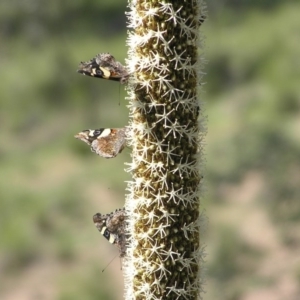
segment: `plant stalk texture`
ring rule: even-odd
[[[202,1],[186,0],[132,0],[129,4],[130,10],[128,14],[130,33],[127,41],[129,48],[127,64],[131,75],[128,86],[128,94],[130,117],[130,129],[128,142],[132,147],[132,162],[128,164],[127,171],[132,173],[132,180],[128,183],[125,207],[128,215],[128,241],[127,254],[123,262],[125,282],[125,299],[201,299],[203,279],[202,275],[204,254],[203,247],[200,243],[200,231],[205,224],[203,215],[200,211],[200,200],[202,196],[203,146],[206,128],[198,95],[201,86],[202,70],[204,60],[199,54],[202,42],[198,31],[205,18],[205,6]]]

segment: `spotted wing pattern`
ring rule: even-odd
[[[93,220],[96,227],[100,232],[111,244],[116,244],[119,249],[120,257],[124,257],[126,254],[126,219],[125,208],[119,209],[106,215],[102,215],[98,213],[93,216]]]
[[[81,62],[79,65],[79,69],[76,71],[81,74],[98,78],[109,79],[109,80],[118,81],[123,84],[127,82],[129,75],[127,71],[123,65],[119,62],[115,60],[115,59],[111,54],[107,53],[100,53],[92,59],[86,62]]]
[[[125,128],[115,128],[111,129],[107,128],[91,129],[84,130],[76,135],[75,134],[75,138],[79,139],[91,146],[91,151],[105,158],[112,158],[117,156],[123,150],[126,145],[126,136],[128,128],[124,127]]]

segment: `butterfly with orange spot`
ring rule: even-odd
[[[122,84],[127,83],[129,75],[126,69],[120,62],[116,61],[112,55],[108,53],[100,53],[90,60],[86,62],[81,62],[79,65],[79,69],[76,71],[81,74],[93,77],[105,79],[116,81],[118,81]]]
[[[117,156],[125,148],[126,144],[126,138],[128,127],[122,128],[114,128],[112,129],[108,128],[90,129],[84,130],[75,135],[75,138],[79,139],[91,146],[91,151],[94,152],[100,156],[106,158],[113,158]]]
[[[106,215],[102,215],[98,213],[93,216],[93,221],[96,227],[100,232],[111,244],[116,244],[119,249],[120,257],[124,257],[126,254],[126,219],[125,208],[121,209],[118,209]]]

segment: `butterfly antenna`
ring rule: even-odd
[[[120,270],[122,270],[122,257],[120,255]]]
[[[102,271],[102,274],[106,269],[112,262],[117,256],[117,255],[114,257],[113,258],[105,267]]]

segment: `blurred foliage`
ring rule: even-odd
[[[207,79],[207,91],[215,97],[211,100],[216,102],[213,106],[217,111],[209,113],[209,117],[222,119],[219,123],[226,126],[226,131],[222,131],[223,143],[215,139],[218,144],[208,151],[210,157],[209,162],[214,165],[209,171],[212,181],[239,181],[249,169],[259,170],[264,177],[265,187],[264,197],[272,209],[277,222],[281,219],[299,219],[300,204],[299,199],[300,191],[299,178],[300,172],[292,169],[299,169],[300,147],[297,131],[300,103],[300,91],[299,87],[300,69],[298,54],[300,47],[299,33],[300,23],[297,19],[299,11],[292,6],[288,6],[284,9],[278,9],[268,16],[263,12],[251,12],[251,18],[245,20],[243,26],[223,29],[211,42],[208,55],[212,62],[209,69]],[[284,212],[279,208],[284,205],[283,200],[291,202],[290,209],[286,208]],[[296,172],[296,178],[292,180],[293,175],[289,176],[282,176],[291,172]],[[283,18],[282,14],[289,16],[283,24],[278,21]],[[223,112],[229,113],[224,116]],[[268,25],[263,26],[264,22]]]
[[[118,0],[104,2],[91,0],[47,1],[25,0],[0,2],[0,61],[1,65],[0,96],[0,283],[0,299],[107,299],[120,298],[122,294],[122,272],[117,258],[104,273],[100,272],[118,252],[94,228],[91,217],[97,212],[106,213],[123,206],[125,183],[129,176],[123,170],[125,161],[129,161],[129,150],[125,149],[121,155],[112,160],[102,159],[91,153],[86,145],[74,139],[73,135],[85,128],[110,127],[123,127],[128,121],[124,87],[117,83],[85,77],[75,73],[79,62],[88,60],[100,52],[110,52],[122,63],[126,57],[126,2]],[[281,281],[280,273],[261,271],[261,267],[272,270],[274,263],[267,260],[285,251],[288,275],[299,283],[299,268],[294,268],[292,257],[299,251],[300,197],[300,150],[299,133],[300,89],[300,35],[300,7],[297,1],[229,1],[208,1],[209,17],[203,26],[206,42],[205,56],[208,60],[203,94],[208,121],[206,182],[209,193],[203,203],[211,220],[207,240],[209,254],[207,299],[219,299],[224,291],[222,299],[240,299],[253,290],[266,289],[275,290]],[[248,231],[259,224],[265,225],[253,236]],[[277,236],[276,242],[262,243],[271,236]],[[292,293],[280,299],[292,299]]]

